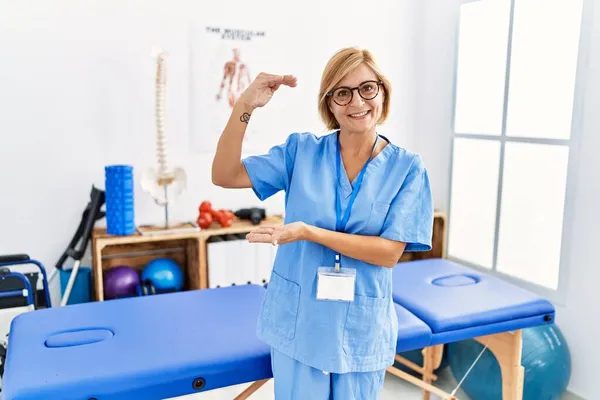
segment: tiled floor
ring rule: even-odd
[[[390,374],[386,374],[383,391],[379,400],[422,400],[422,393],[421,389],[405,381]],[[170,399],[171,400],[231,400],[237,395],[242,392],[247,385],[240,385],[198,394]],[[437,381],[435,385],[448,392],[452,391],[456,385],[456,381],[452,377],[448,370],[440,371],[438,383]],[[249,400],[274,400],[273,389],[273,381],[271,380],[258,390]],[[456,394],[457,398],[461,400],[470,400],[460,389]],[[439,400],[438,396],[432,395],[430,400]]]

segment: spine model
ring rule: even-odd
[[[174,200],[184,192],[187,186],[187,176],[183,168],[170,166],[168,160],[167,138],[165,126],[166,116],[167,78],[166,58],[167,54],[159,48],[153,48],[153,56],[156,61],[155,80],[155,107],[154,111],[155,115],[156,131],[156,151],[157,163],[156,168],[146,168],[142,174],[141,181],[141,187],[146,193],[150,194],[157,205],[164,207],[165,219],[165,227],[169,227],[169,205],[173,204]]]
[[[156,145],[158,168],[159,185],[168,184],[170,179],[167,158],[167,142],[165,132],[165,121],[167,77],[166,70],[166,53],[160,52],[157,56],[155,87],[155,111],[157,134],[156,141]]]

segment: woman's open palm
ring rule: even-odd
[[[262,107],[268,103],[274,94],[282,84],[291,87],[295,87],[297,84],[297,79],[291,75],[275,75],[264,73],[260,73],[256,78],[244,92],[240,98],[241,101],[253,108]]]
[[[247,240],[251,243],[270,243],[274,245],[291,243],[295,241],[302,240],[305,227],[304,222],[295,222],[284,225],[272,227],[266,226],[259,227],[246,235]]]

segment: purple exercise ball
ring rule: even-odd
[[[108,269],[104,274],[104,295],[106,299],[112,299],[136,296],[137,294],[136,290],[137,286],[140,282],[140,275],[136,269],[126,266],[118,266]]]

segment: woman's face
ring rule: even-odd
[[[383,86],[379,84],[378,76],[365,64],[361,64],[344,78],[339,83],[331,92],[333,93],[329,98],[329,107],[339,124],[342,131],[357,133],[362,133],[373,130],[382,113],[384,94]]]

